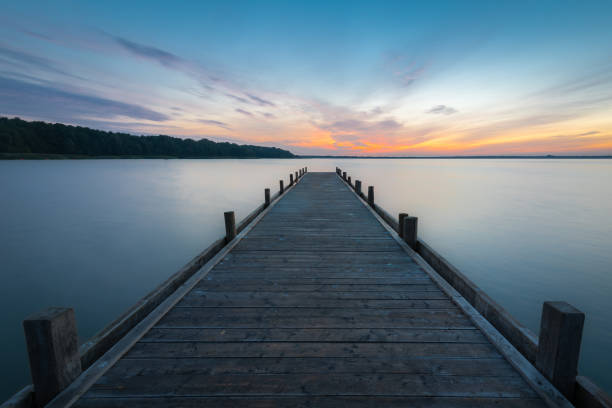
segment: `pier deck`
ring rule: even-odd
[[[536,393],[465,314],[400,245],[335,173],[309,173],[277,202],[219,262],[75,402],[78,407],[199,406],[222,407],[485,407],[545,407]]]

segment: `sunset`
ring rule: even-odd
[[[612,0],[317,1],[217,0],[182,1],[0,0],[0,371],[0,408],[401,408],[612,408]]]
[[[137,134],[157,134],[277,146],[302,155],[513,155],[517,154],[612,155],[612,66],[610,17],[612,6],[609,2],[483,2],[413,3],[329,2],[255,2],[223,3],[195,2],[173,10],[158,2],[57,2],[5,2],[0,22],[0,114]]]

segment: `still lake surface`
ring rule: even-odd
[[[612,160],[580,159],[323,159],[225,160],[86,160],[64,161],[0,161],[0,326],[3,332],[0,341],[0,403],[30,381],[21,321],[25,316],[49,306],[74,306],[81,340],[89,338],[224,233],[223,212],[235,209],[238,221],[263,201],[263,188],[278,190],[278,180],[304,165],[311,171],[333,171],[337,165],[365,185],[375,185],[376,201],[393,215],[403,211],[419,217],[419,235],[521,321],[537,333],[543,300],[565,300],[587,313],[579,371],[612,393],[612,318]]]

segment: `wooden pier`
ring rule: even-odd
[[[357,189],[335,173],[308,173],[303,169],[272,201],[267,190],[264,210],[239,232],[235,230],[233,214],[226,213],[228,244],[196,272],[50,402],[49,407],[352,407],[572,407],[559,391],[471,305],[411,248],[411,238],[416,243],[416,220],[401,214],[402,233],[415,235],[401,238],[372,208],[374,194],[364,200]]]

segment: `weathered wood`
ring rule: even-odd
[[[536,366],[568,399],[572,400],[574,396],[575,386],[584,319],[584,314],[565,302],[544,302],[542,312]]]
[[[163,405],[188,406],[194,401],[206,406],[354,406],[489,406],[543,406],[540,399],[466,315],[411,258],[334,174],[311,173],[286,195],[215,265],[205,278],[195,283],[101,379],[78,401],[77,406]]]
[[[288,175],[290,176],[290,181],[289,185],[292,186],[294,183],[294,178],[293,174]]]
[[[357,193],[357,194],[361,196],[362,195],[361,186],[362,185],[360,180],[355,180],[355,190]]]
[[[69,308],[59,308],[53,307],[32,315],[25,319],[23,323],[30,365],[30,369],[35,392],[35,406],[42,407],[60,392],[66,388],[81,372],[81,363],[78,348],[78,338],[74,310]]]
[[[406,217],[408,217],[408,214],[406,213],[399,213],[398,218],[398,233],[401,238],[405,237],[404,236],[404,222]]]
[[[403,224],[403,238],[406,243],[413,249],[415,249],[417,244],[417,239],[418,219],[417,217],[405,216]]]
[[[279,185],[280,189],[279,190],[280,194],[283,194],[284,192],[284,182],[283,180],[279,180]]]
[[[270,205],[270,189],[268,188],[267,187],[264,191],[264,196],[265,200],[264,202],[266,207]]]
[[[368,186],[368,202],[370,206],[374,206],[374,186]]]
[[[226,242],[229,242],[234,239],[236,235],[236,231],[235,216],[234,211],[229,211],[224,213],[224,217],[226,234],[226,239],[225,237]]]
[[[297,182],[299,178],[298,173],[299,172],[295,171],[295,181]]]
[[[351,186],[352,188],[351,176],[348,176],[347,181],[350,187]]]
[[[79,401],[77,407],[88,408],[112,408],[128,406],[138,408],[176,407],[189,408],[208,406],[219,408],[333,408],[341,407],[364,408],[397,408],[401,407],[422,408],[481,408],[486,407],[509,408],[541,408],[545,406],[540,399],[532,398],[508,398],[480,397],[476,398],[456,397],[419,397],[375,395],[365,396],[339,396],[335,395],[317,396],[308,395],[300,396],[213,396],[191,395],[187,397],[176,396],[169,397],[151,397],[143,396],[139,397],[85,398]]]
[[[343,181],[344,179],[346,182],[347,178],[347,174],[348,173],[344,172],[342,174]]]

